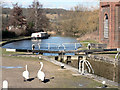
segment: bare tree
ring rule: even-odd
[[[21,26],[21,27],[26,24],[25,17],[24,18],[22,10],[20,6],[19,7],[17,2],[16,4],[13,4],[13,8],[12,12],[10,16],[10,23],[8,24],[15,26],[13,27]]]
[[[86,33],[90,33],[95,31],[98,30],[99,20],[99,10],[93,10],[91,11],[85,7],[80,5],[81,6],[76,6],[69,11],[68,11],[59,17],[60,19],[59,24],[57,24],[62,26],[60,26],[61,30],[60,32],[64,32],[66,34],[73,35],[79,37],[85,35]]]
[[[13,8],[11,14],[10,13],[9,27],[10,27],[12,28],[8,30],[15,32],[17,35],[21,35],[25,34],[26,28],[26,20],[24,16],[23,17],[23,13],[22,10],[20,6],[19,7],[17,2],[16,4],[13,4]]]
[[[35,32],[37,32],[43,29],[45,30],[49,25],[49,20],[46,16],[43,9],[42,8],[43,5],[38,2],[39,1],[33,0],[35,1],[31,4],[33,5],[30,5],[29,12],[30,10],[29,16],[27,20],[28,20],[28,27],[30,27],[34,29]],[[32,25],[32,26],[31,27],[31,25]],[[29,28],[29,29],[30,29],[31,28]]]

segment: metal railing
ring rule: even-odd
[[[59,51],[62,50],[66,50],[68,48],[74,48],[76,51],[78,47],[81,47],[81,44],[79,43],[61,43],[63,44],[55,43],[37,43],[39,44],[34,44],[36,48],[37,46],[39,50],[43,48],[49,50],[52,48],[54,49],[58,49]]]

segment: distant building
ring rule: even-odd
[[[99,15],[100,13],[99,20],[99,42],[102,43],[107,44],[107,47],[110,48],[120,48],[120,0],[100,0],[100,11]]]

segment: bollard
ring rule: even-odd
[[[64,64],[61,64],[61,69],[64,69]]]

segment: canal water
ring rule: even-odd
[[[75,39],[77,38],[72,37],[68,37],[54,36],[55,37],[50,37],[47,39],[32,40],[24,40],[15,42],[9,43],[3,46],[3,48],[19,49],[24,49],[31,50],[32,48],[33,43],[35,46],[35,50],[43,50],[56,51],[60,51],[64,50],[66,51],[70,50],[74,50],[78,48],[79,47],[81,47],[81,44]],[[56,55],[58,54],[54,54],[44,53],[44,55]],[[74,53],[66,53],[66,55],[71,54],[69,55],[74,55]]]

